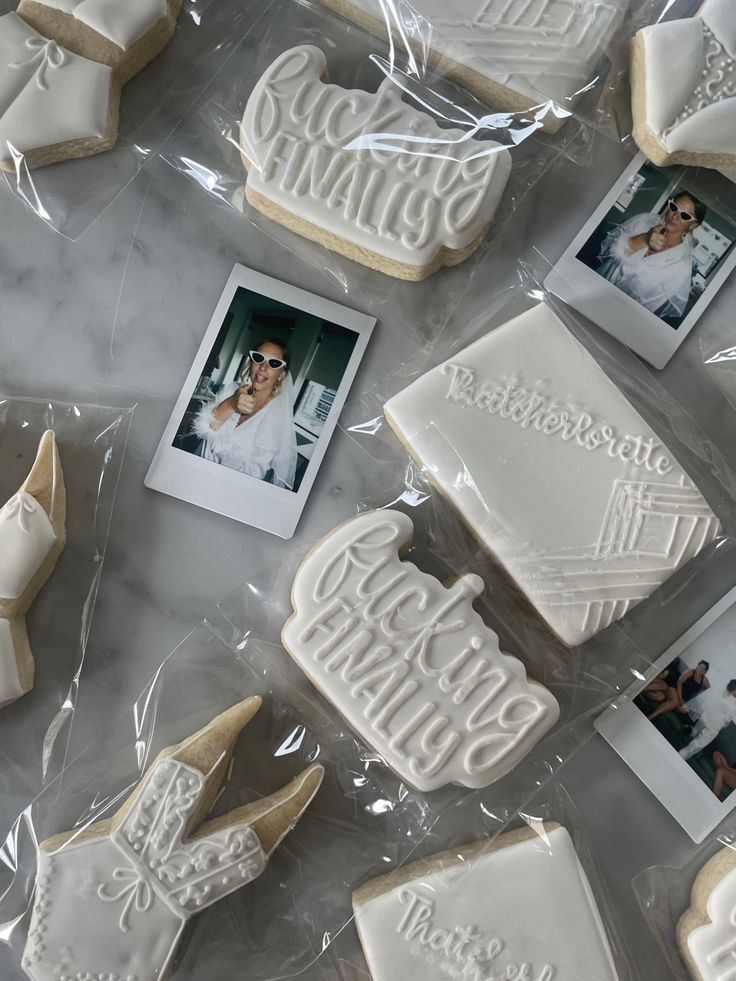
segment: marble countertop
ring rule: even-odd
[[[365,473],[342,464],[346,435],[337,435],[293,543],[283,541],[145,489],[142,480],[215,304],[235,261],[336,299],[345,299],[335,278],[320,272],[231,210],[216,206],[200,188],[155,159],[76,243],[51,232],[4,187],[0,188],[0,394],[135,407],[82,675],[81,692],[101,715],[123,712],[164,657],[226,594],[351,513],[365,494]],[[630,879],[650,865],[682,865],[693,847],[686,835],[603,741],[595,735],[558,773],[584,819],[642,980],[667,981],[673,977],[636,906]],[[468,316],[481,314],[490,299],[514,281],[519,256],[554,261],[630,158],[618,144],[598,138],[585,162],[559,161],[534,187],[487,251],[465,302]],[[736,282],[725,287],[659,379],[730,459],[736,461],[736,432],[731,407],[704,362],[703,352],[732,329]],[[390,372],[414,351],[415,337],[405,327],[406,309],[386,300],[379,315],[381,321],[356,383],[357,391]],[[42,787],[41,759],[19,748],[9,792],[0,799],[0,832]],[[13,724],[38,735],[49,720],[17,712]],[[0,944],[0,976],[6,981],[20,981],[21,974]],[[303,976],[322,978],[318,967]],[[199,978],[209,981],[206,963]]]

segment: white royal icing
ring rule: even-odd
[[[106,133],[111,83],[111,68],[73,54],[38,34],[13,12],[0,17],[0,159],[10,159],[15,151],[21,153],[78,139],[101,138]]]
[[[431,117],[401,100],[402,91],[391,78],[384,79],[376,93],[346,89],[320,81],[327,67],[324,53],[314,46],[301,46],[284,52],[259,80],[247,104],[241,127],[242,150],[250,162],[247,187],[289,212],[345,240],[396,261],[419,267],[430,265],[443,246],[456,251],[473,244],[489,225],[511,170],[510,154],[497,143],[472,139],[467,131],[440,128]]]
[[[15,649],[10,624],[7,619],[0,618],[0,705],[15,700],[24,694],[18,671]]]
[[[433,51],[477,72],[482,76],[532,98],[568,99],[591,82],[594,70],[614,32],[621,21],[629,0],[471,0],[413,0],[409,3],[386,4],[383,0],[348,0],[351,5],[381,22],[388,21],[398,36],[397,26],[404,35],[427,40]],[[335,6],[335,0],[322,0],[329,6]]]
[[[160,19],[166,16],[168,12],[167,0],[96,0],[35,0],[44,6],[51,7],[71,15],[121,48],[126,49],[150,31]]]
[[[579,644],[626,613],[719,534],[720,524],[696,487],[648,425],[554,313],[543,303],[485,336],[424,376],[387,402],[384,410],[393,427],[482,543],[497,557],[559,637],[567,644]]]
[[[618,981],[605,931],[588,882],[569,835],[562,827],[532,838],[414,878],[355,906],[356,922],[373,981],[404,981],[415,978],[427,981]]]
[[[255,831],[246,823],[232,825],[207,836],[186,840],[187,828],[206,791],[205,777],[197,770],[170,758],[155,765],[138,797],[118,828],[109,836],[65,845],[54,853],[39,851],[36,891],[32,918],[22,964],[32,981],[155,981],[166,975],[187,919],[256,878],[264,870],[267,859]]]
[[[454,781],[469,787],[484,787],[511,769],[558,719],[559,707],[549,691],[528,679],[522,662],[500,652],[497,638],[471,606],[484,587],[481,579],[473,575],[462,576],[449,588],[399,557],[398,551],[412,539],[412,519],[398,511],[365,512],[334,530],[308,555],[295,576],[292,595],[295,612],[282,631],[282,641],[298,664],[370,746],[376,749],[405,782],[427,792]]]
[[[736,154],[736,4],[731,0],[707,0],[696,17],[653,25],[642,30],[646,86],[645,105],[647,127],[669,151]],[[677,62],[677,72],[672,70],[674,56]]]
[[[16,599],[20,597],[57,540],[49,517],[36,499],[21,489],[0,510],[0,599]]]
[[[690,933],[687,940],[688,948],[700,974],[701,981],[734,981],[736,977],[736,869],[732,871],[722,878],[708,896],[706,910],[709,922],[697,928]]]

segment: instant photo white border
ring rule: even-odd
[[[544,284],[547,289],[631,349],[654,367],[660,369],[664,367],[685,339],[736,265],[736,247],[678,328],[673,328],[578,259],[577,255],[608,213],[630,179],[647,161],[647,157],[640,152],[627,167],[570,245],[545,280]],[[734,175],[713,171],[720,176],[733,181]]]
[[[596,719],[594,725],[598,731],[696,843],[700,843],[736,806],[736,790],[724,801],[720,801],[632,701],[652,679],[697,640],[713,623],[736,603],[736,586],[713,606],[656,661],[642,682],[637,682],[613,705]]]
[[[376,322],[374,318],[240,265],[236,263],[226,284],[168,422],[144,482],[147,487],[287,539],[293,535],[321,465]],[[240,288],[268,297],[342,327],[356,334],[356,342],[333,403],[299,487],[296,493],[199,457],[171,445],[234,297]]]

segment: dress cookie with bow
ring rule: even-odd
[[[440,268],[461,263],[475,251],[488,231],[506,186],[511,167],[510,152],[496,142],[475,139],[473,130],[442,129],[431,116],[402,99],[402,89],[388,76],[374,93],[327,84],[327,62],[322,50],[307,44],[282,53],[259,79],[249,99],[241,125],[241,154],[247,173],[246,200],[262,214],[301,235],[366,266],[403,280],[420,281]]]
[[[725,169],[736,168],[736,4],[731,0],[706,0],[695,17],[664,22],[644,28],[633,38],[631,74],[635,141],[656,165],[680,164]]]
[[[318,791],[324,773],[321,765],[310,766],[280,791],[219,817],[205,821],[227,772],[239,734],[260,707],[261,699],[254,696],[232,707],[185,741],[162,751],[120,810],[111,818],[46,839],[38,847],[38,863],[34,907],[21,966],[33,981],[161,981],[170,971],[181,936],[190,917],[259,877],[274,850],[295,826]]]
[[[0,168],[13,172],[21,164],[31,169],[59,161],[88,156],[112,148],[117,136],[120,87],[113,80],[111,68],[75,54],[59,46],[56,41],[38,33],[14,12],[0,18]]]
[[[109,66],[115,70],[116,77],[122,85],[160,53],[172,37],[182,0],[53,0],[20,0],[17,13],[40,33],[55,39],[57,43],[70,51]]]
[[[28,638],[25,615],[53,570],[66,542],[66,491],[58,450],[53,432],[47,431],[41,439],[36,459],[24,483],[0,510],[0,708],[17,700],[34,686],[34,662]]]

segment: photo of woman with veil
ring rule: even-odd
[[[248,353],[248,358],[238,377],[227,385],[213,398],[203,404],[194,421],[194,431],[201,440],[199,452],[204,458],[242,473],[290,490],[294,488],[297,460],[297,444],[293,418],[294,400],[289,351],[285,343],[275,338],[268,338]]]

